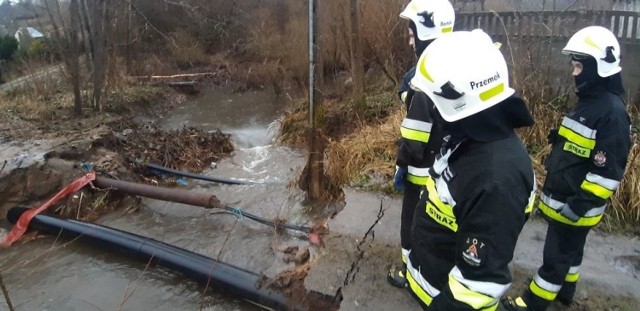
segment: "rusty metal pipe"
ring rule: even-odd
[[[100,188],[112,188],[130,194],[161,200],[192,205],[207,208],[225,208],[217,198],[216,196],[210,194],[194,192],[186,190],[154,186],[118,180],[97,176],[95,181],[95,185]]]
[[[207,208],[215,208],[224,209],[238,215],[277,229],[287,229],[307,233],[311,232],[311,228],[292,224],[277,222],[234,208],[226,206],[219,201],[216,196],[205,193],[199,193],[181,189],[176,189],[142,184],[118,180],[97,176],[94,183],[97,187],[107,189],[115,189],[132,195],[136,195],[161,200],[192,205]]]

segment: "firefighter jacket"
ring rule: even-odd
[[[525,223],[527,212],[532,209],[535,196],[535,176],[530,158],[524,145],[512,130],[506,137],[494,141],[484,142],[466,139],[456,143],[445,138],[445,142],[429,172],[422,201],[427,203],[417,208],[413,228],[414,247],[411,254],[407,277],[412,292],[431,310],[495,310],[499,300],[511,283],[508,264],[512,259],[518,236]],[[422,245],[428,245],[422,257]],[[448,257],[452,258],[443,262],[442,258]]]
[[[547,176],[543,186],[539,209],[550,221],[572,226],[591,227],[599,223],[605,210],[607,200],[618,187],[622,179],[631,145],[630,130],[630,118],[621,97],[609,90],[601,89],[579,95],[579,100],[575,108],[565,116],[553,142],[552,150],[545,162]],[[575,223],[559,214],[559,211],[565,202],[581,218]]]
[[[411,99],[406,116],[401,125],[401,137],[398,141],[398,145],[396,165],[408,168],[407,181],[420,186],[425,184],[428,173],[428,169],[432,164],[442,142],[442,132],[441,125],[434,122],[434,104],[425,93],[416,90]]]
[[[410,80],[414,77],[415,73],[416,67],[414,66],[406,73],[400,86],[398,93],[399,98],[405,105],[406,110],[409,111],[409,106],[411,102],[412,97],[415,92],[410,86]]]

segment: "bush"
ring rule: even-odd
[[[42,38],[41,39],[37,39],[32,42],[27,49],[26,56],[32,59],[38,59],[47,61],[58,60],[56,48],[53,43],[50,39]]]
[[[0,37],[0,60],[11,60],[13,57],[18,48],[18,42],[14,37],[7,35],[8,36]]]

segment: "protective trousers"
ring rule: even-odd
[[[411,249],[412,240],[411,235],[411,231],[414,215],[420,196],[421,186],[405,180],[405,187],[402,204],[401,219],[400,229],[401,233],[402,260],[405,265],[407,262],[407,258]]]
[[[427,301],[430,304],[434,297],[438,295],[441,289],[445,287],[448,281],[450,272],[455,265],[456,249],[456,233],[447,228],[442,226],[427,215],[421,207],[425,206],[427,201],[426,196],[423,196],[419,201],[416,214],[413,220],[412,226],[413,248],[406,268],[416,270],[414,271],[407,271],[407,277],[412,277],[411,275],[418,275],[423,268],[428,266],[428,273],[421,274],[423,278],[422,282],[413,278],[410,282],[410,292],[417,300],[422,305],[423,309],[428,310]],[[419,283],[419,288],[414,284]]]
[[[579,278],[579,271],[583,256],[584,247],[590,228],[578,227],[571,227],[550,221],[548,226],[544,249],[543,260],[543,264],[539,269],[537,274],[531,282],[523,298],[529,309],[535,311],[544,311],[555,300],[565,304],[570,304],[573,300],[576,288],[576,284]]]

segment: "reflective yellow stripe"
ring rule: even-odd
[[[493,304],[495,305],[482,309],[482,311],[493,311],[497,310],[498,306],[498,303]]]
[[[435,182],[432,178],[428,177],[425,184],[427,191],[429,200],[426,205],[426,211],[429,216],[437,222],[442,225],[456,232],[458,228],[452,206],[441,201],[436,190],[435,186]]]
[[[407,181],[408,181],[416,185],[422,186],[426,185],[428,178],[429,177],[416,176],[411,174],[407,174]]]
[[[470,290],[450,275],[449,276],[449,287],[455,299],[468,305],[476,309],[486,308],[486,307],[495,305],[496,299],[490,296]]]
[[[429,174],[429,170],[428,168],[424,168],[416,167],[410,165],[406,168],[408,168],[407,181],[419,186],[423,186],[426,184]]]
[[[562,126],[561,126],[558,133],[559,135],[564,137],[571,142],[572,142],[578,145],[592,150],[595,146],[597,140],[593,139],[587,138],[580,135],[568,128],[568,127]]]
[[[408,92],[404,91],[406,92],[402,92],[401,95],[401,100],[402,102],[406,102],[407,96],[408,96]]]
[[[620,182],[617,180],[606,178],[602,176],[592,173],[588,173],[586,177],[587,181],[595,183],[610,190],[616,190],[619,186]]]
[[[427,178],[425,185],[427,189],[429,199],[440,211],[446,215],[455,219],[455,215],[454,215],[452,206],[441,201],[439,196],[435,187],[435,181],[431,178]]]
[[[434,79],[431,77],[426,68],[426,62],[427,58],[425,53],[421,58],[422,62],[419,65],[419,70],[422,75],[423,76],[428,80],[433,83],[434,83]]]
[[[538,207],[543,214],[556,221],[573,226],[584,226],[584,227],[597,225],[600,221],[603,215],[602,214],[591,217],[581,217],[577,222],[573,222],[563,216],[555,210],[548,206],[544,202],[540,201]]]
[[[450,217],[438,210],[435,206],[430,203],[427,203],[426,210],[427,214],[434,220],[440,224],[450,229],[456,233],[458,226],[456,222],[455,217]]]
[[[448,33],[453,31],[453,27],[446,27],[442,28],[442,33]]]
[[[606,188],[595,183],[590,182],[586,180],[584,180],[581,185],[581,189],[582,189],[591,193],[601,198],[606,200],[607,199],[613,194],[613,191]]]
[[[534,191],[532,191],[531,195],[530,195],[528,203],[526,208],[525,211],[526,214],[530,214],[533,210],[534,205],[535,201],[535,185],[534,187]]]
[[[424,291],[421,287],[414,279],[411,273],[407,273],[406,278],[409,284],[411,290],[425,305],[429,306],[431,303],[433,299],[428,293]]]
[[[570,273],[566,275],[565,280],[567,282],[569,282],[574,283],[578,281],[580,275],[581,274],[577,273],[572,274]]]
[[[531,281],[530,285],[529,287],[532,293],[539,297],[549,301],[553,301],[557,295],[557,293],[551,292],[544,289],[539,286],[534,282],[536,281]]]
[[[401,135],[402,137],[407,139],[421,142],[426,143],[428,142],[430,137],[430,133],[407,128],[403,127],[401,127]]]
[[[515,301],[515,302],[517,306],[526,308],[527,306],[523,299],[521,298],[523,297],[517,297]]]
[[[586,148],[581,147],[571,142],[567,141],[564,145],[563,150],[566,151],[570,152],[578,156],[586,158],[589,158],[591,150]]]
[[[595,48],[598,50],[603,51],[603,49],[596,43],[592,40],[590,36],[586,36],[584,41],[586,44]]]
[[[585,138],[590,139],[596,139],[596,137],[597,131],[590,128],[584,125],[579,122],[568,117],[564,117],[562,121],[561,126],[565,127],[572,131],[573,132]]]
[[[505,87],[504,83],[501,83],[496,86],[486,91],[482,92],[479,96],[482,101],[486,101],[500,94],[504,91]]]

